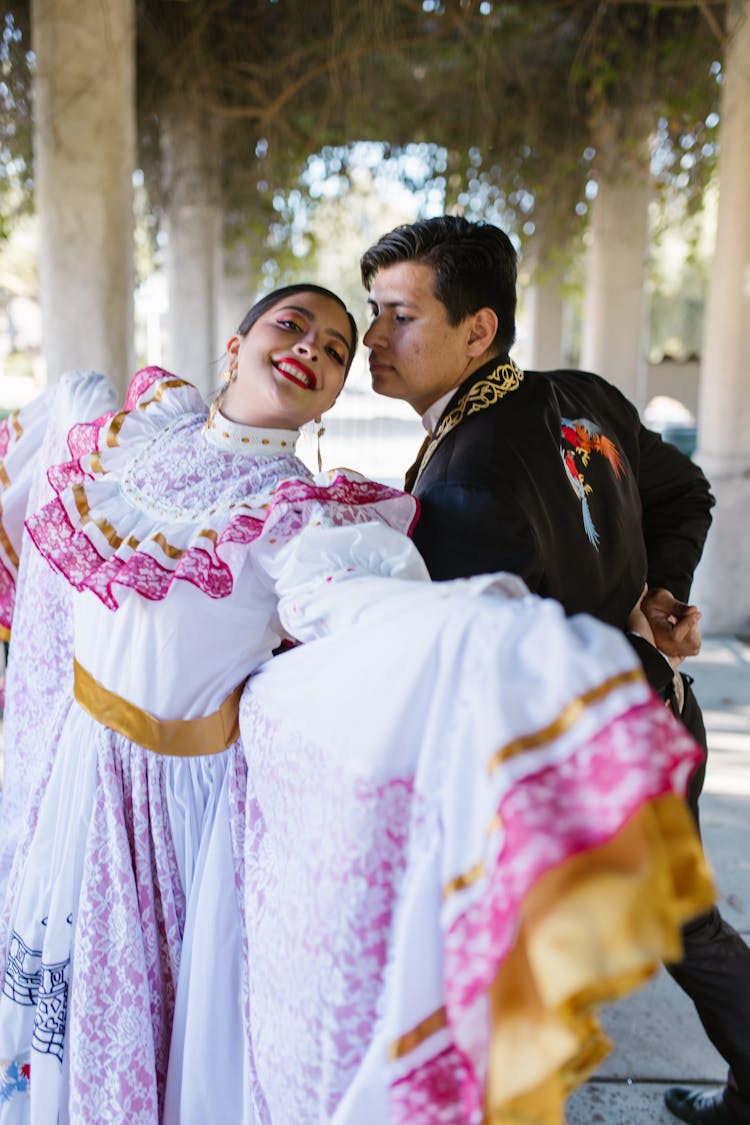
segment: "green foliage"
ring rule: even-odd
[[[7,240],[17,221],[33,207],[31,101],[30,91],[32,58],[30,53],[27,21],[28,13],[22,4],[16,10],[6,9],[0,31],[0,243]]]

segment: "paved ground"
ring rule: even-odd
[[[692,1006],[665,971],[633,996],[607,1009],[602,1021],[616,1048],[591,1081],[575,1093],[568,1104],[567,1125],[675,1125],[675,1120],[663,1105],[663,1091],[672,1084],[721,1085],[727,1068],[708,1042]],[[701,820],[706,850],[721,894],[721,912],[750,942],[750,645],[733,638],[705,638],[701,657],[686,662],[685,670],[695,677],[694,689],[704,711],[709,741],[709,761],[706,784],[701,803]]]

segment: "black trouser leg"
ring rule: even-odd
[[[710,1040],[730,1066],[724,1100],[742,1122],[750,1122],[750,949],[739,934],[723,919],[716,908],[683,927],[684,958],[681,963],[666,966],[669,972],[694,1003],[697,1013]]]
[[[750,948],[741,937],[722,917],[715,908],[683,927],[684,959],[678,964],[666,966],[669,972],[693,1002],[708,1037],[730,1066],[724,1100],[741,1122],[750,1122]],[[686,727],[706,751],[706,738],[702,714],[688,681],[685,677],[685,702],[681,717]],[[688,797],[691,810],[699,827],[698,801],[705,774],[705,758],[691,780]]]

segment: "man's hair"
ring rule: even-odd
[[[498,317],[498,329],[492,345],[493,354],[509,351],[515,340],[517,256],[510,239],[499,227],[483,222],[471,222],[461,217],[445,215],[400,226],[380,238],[361,258],[361,275],[364,286],[369,292],[378,270],[401,262],[412,261],[431,267],[434,273],[433,295],[445,306],[450,324],[455,325],[485,306],[493,309]]]

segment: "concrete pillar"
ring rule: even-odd
[[[562,363],[563,318],[563,304],[559,276],[543,276],[526,290],[523,305],[526,346],[526,365],[529,369],[548,370],[559,368]]]
[[[729,11],[729,36],[724,63],[725,82],[722,89],[720,153],[718,168],[719,190],[716,243],[707,303],[698,416],[699,447],[696,457],[712,484],[717,500],[713,524],[692,596],[703,611],[704,632],[750,634],[750,394],[750,207],[747,202],[750,179],[750,0],[732,0]]]
[[[612,161],[604,154],[602,165],[606,170],[600,176],[597,195],[592,206],[580,366],[584,369],[595,372],[614,384],[641,410],[645,406],[647,351],[645,324],[645,287],[647,264],[649,188],[648,158],[645,154],[641,168],[624,169],[621,161]]]
[[[123,391],[133,366],[132,175],[135,163],[135,12],[133,0],[31,0],[32,45],[36,59],[34,98],[35,181],[40,228],[40,298],[43,321],[43,351],[49,381],[55,381],[66,369],[89,366],[107,372]]]
[[[196,386],[207,396],[219,382],[225,341],[218,342],[217,318],[218,286],[221,270],[221,234],[222,230],[214,122],[204,117],[196,106],[184,101],[170,103],[161,115],[166,207],[168,310],[167,367]]]

